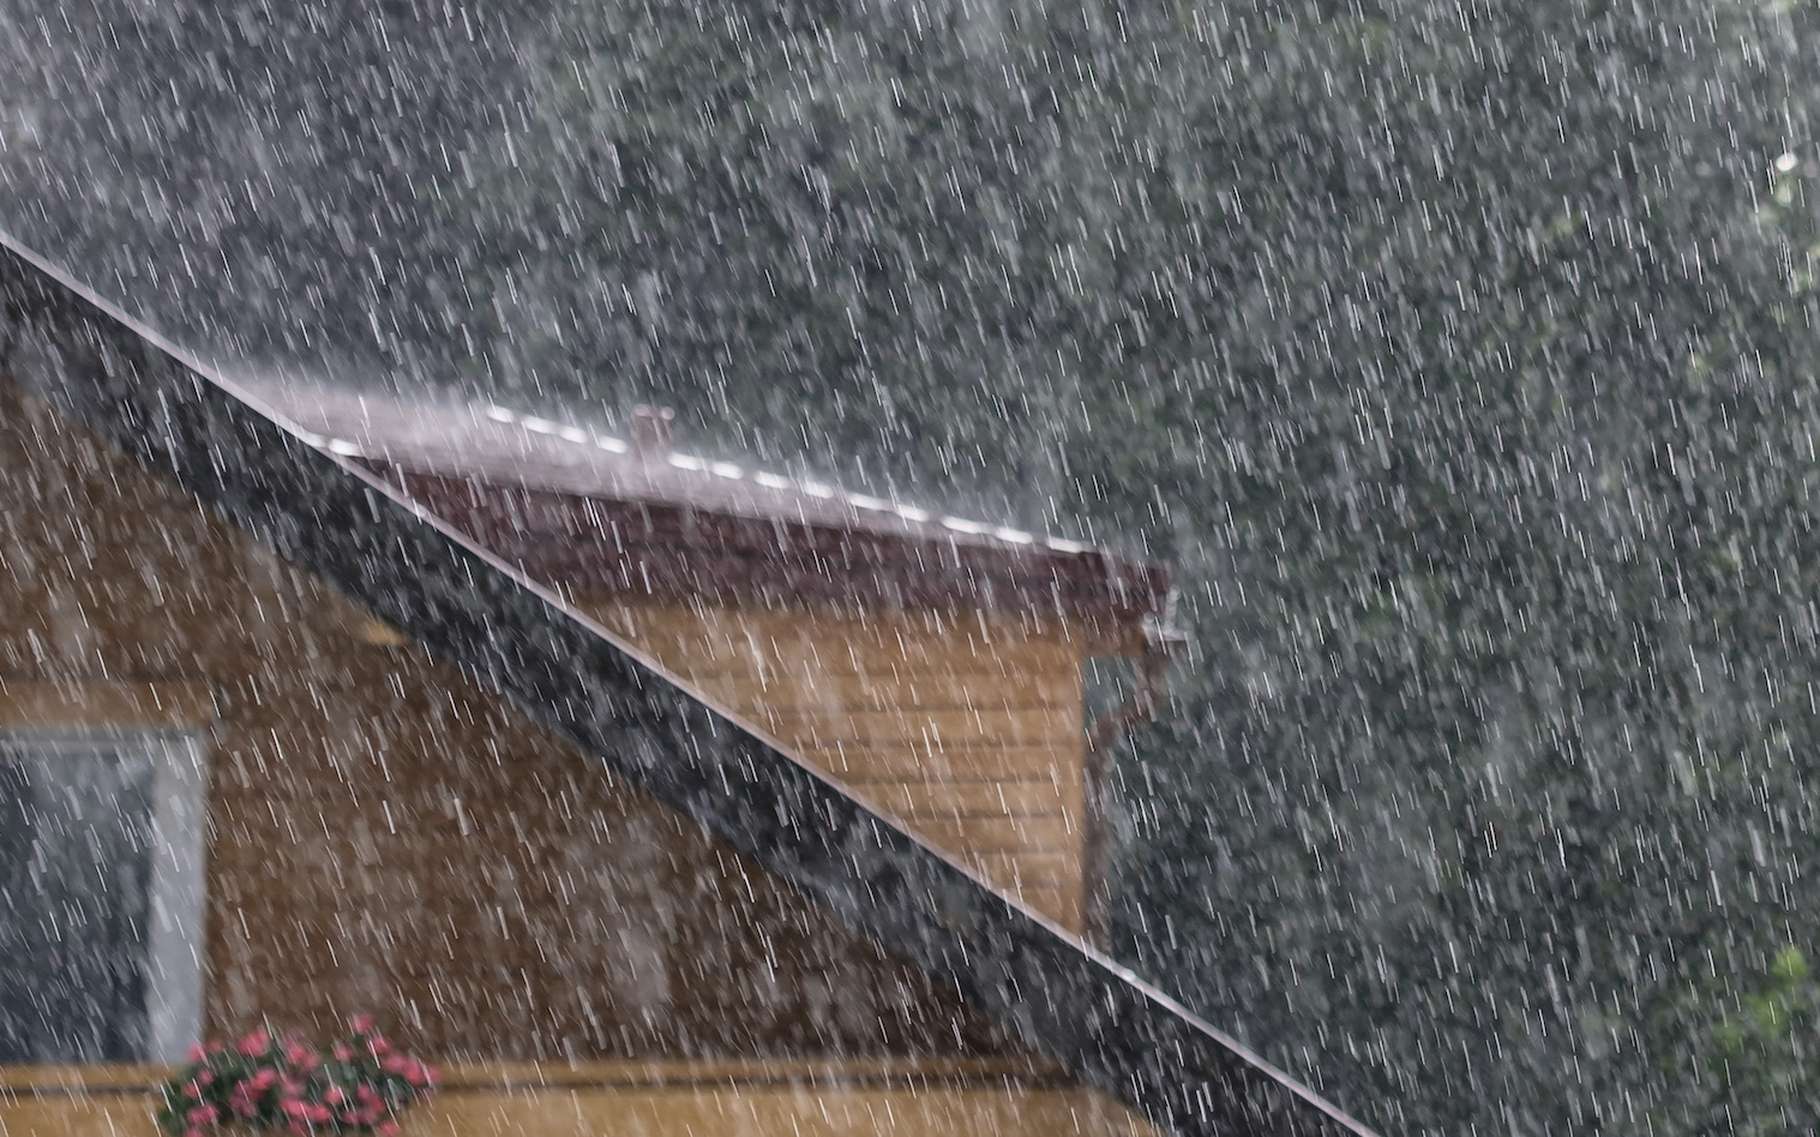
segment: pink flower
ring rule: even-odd
[[[335,1043],[332,1049],[332,1055],[335,1061],[344,1063],[352,1059],[353,1055],[351,1048],[344,1043]]]
[[[399,1125],[397,1121],[393,1120],[388,1120],[376,1127],[375,1132],[379,1137],[394,1137],[399,1131]]]
[[[414,1088],[425,1088],[434,1084],[438,1076],[435,1070],[420,1060],[399,1056],[394,1059],[388,1059],[385,1068],[388,1072],[396,1073]]]
[[[206,1087],[212,1084],[215,1080],[215,1075],[213,1071],[204,1069],[196,1077],[193,1083],[201,1087]]]
[[[219,1110],[214,1105],[203,1105],[190,1109],[186,1115],[186,1119],[190,1128],[195,1128],[210,1125],[217,1121],[219,1117]]]
[[[261,1029],[252,1032],[243,1037],[237,1044],[237,1049],[242,1056],[255,1057],[267,1052],[271,1044],[271,1037],[269,1033]]]
[[[320,1064],[320,1059],[314,1050],[299,1043],[293,1042],[287,1045],[285,1052],[285,1059],[291,1066],[304,1070],[311,1070]]]
[[[367,1042],[370,1053],[376,1058],[382,1057],[391,1051],[391,1044],[381,1036],[374,1034],[367,1037]]]
[[[184,1137],[203,1137],[203,1130],[195,1128],[189,1128],[184,1131]]]
[[[203,1084],[198,1080],[191,1080],[184,1088],[184,1096],[191,1099],[200,1099],[203,1094]]]
[[[246,1084],[254,1093],[262,1092],[270,1088],[277,1083],[279,1077],[276,1071],[269,1067],[260,1069]]]
[[[288,1117],[314,1124],[323,1124],[333,1120],[333,1113],[326,1106],[297,1099],[284,1101],[280,1108]]]
[[[207,1059],[209,1052],[202,1046],[198,1044],[190,1047],[186,1055],[186,1059],[190,1064],[201,1063]]]
[[[371,1033],[375,1026],[375,1020],[371,1014],[361,1014],[350,1018],[349,1027],[355,1034],[360,1035]]]
[[[338,1086],[331,1086],[324,1095],[324,1101],[333,1106],[339,1106],[347,1101],[347,1096],[344,1090]]]

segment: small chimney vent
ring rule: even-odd
[[[631,446],[634,453],[642,458],[662,458],[670,452],[671,428],[675,415],[673,409],[639,404],[632,412],[631,437]]]

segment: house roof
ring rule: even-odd
[[[682,451],[636,445],[621,433],[579,425],[568,416],[444,398],[408,399],[315,385],[266,382],[247,388],[311,442],[377,473],[532,576],[584,593],[640,591],[680,598],[758,597],[769,600],[863,601],[906,607],[965,604],[1025,614],[1049,615],[1126,629],[1161,620],[1169,589],[1169,572],[1160,565],[1127,559],[1084,543],[939,512],[909,502],[848,491],[818,479],[769,471]]]
[[[17,378],[292,561],[326,579],[438,655],[499,690],[531,716],[654,797],[685,813],[862,932],[943,981],[1072,1073],[1180,1134],[1368,1134],[1362,1126],[1160,992],[980,881],[735,718],[718,711],[626,644],[561,603],[556,596],[362,467],[303,439],[221,374],[144,327],[5,234],[0,234],[0,332]]]

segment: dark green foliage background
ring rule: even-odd
[[[1047,523],[1174,561],[1193,644],[1168,715],[1122,754],[1117,952],[1386,1131],[1411,1134],[1809,1133],[1820,1120],[1812,1056],[1817,675],[1813,337],[1809,6],[1724,0],[1044,4],[1031,0],[810,0],[789,4],[608,3],[101,7],[50,21],[24,0],[6,0],[10,83],[0,174],[8,223],[78,265],[81,276],[244,366],[293,365],[372,385],[460,387],[609,420],[639,398],[671,401],[703,447],[810,467],[973,513]]]

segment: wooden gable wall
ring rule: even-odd
[[[259,1018],[307,1028],[361,1009],[381,1011],[413,1045],[444,1058],[588,1058],[695,1055],[1004,1053],[1003,1039],[949,992],[852,933],[686,819],[652,803],[526,720],[502,700],[408,645],[377,644],[369,617],[307,574],[291,569],[182,495],[0,380],[0,731],[157,727],[196,731],[210,764],[205,1004],[212,1030],[233,1030]]]
[[[1084,823],[1083,637],[1063,624],[990,617],[977,611],[845,612],[819,607],[773,609],[598,599],[584,604],[596,618],[646,651],[684,680],[849,787],[858,796],[1063,927],[1078,932],[1082,923]]]

